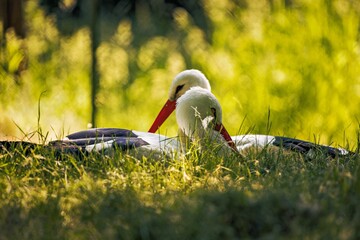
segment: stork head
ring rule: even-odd
[[[206,89],[211,92],[211,88],[208,80],[203,73],[198,70],[192,69],[190,70],[186,70],[181,72],[176,76],[172,82],[169,92],[169,98],[159,113],[151,127],[148,131],[153,133],[157,131],[157,130],[176,108],[176,100],[192,87],[198,87]]]
[[[186,70],[181,72],[176,76],[172,82],[169,92],[169,100],[171,101],[175,101],[191,88],[194,87],[199,87],[209,90],[207,91],[211,91],[210,83],[204,74],[198,70],[194,69],[190,69],[192,70]]]
[[[199,87],[193,87],[184,94],[177,100],[176,109],[176,119],[179,127],[183,132],[187,136],[191,136],[195,133],[201,137],[203,137],[206,130],[210,129],[214,129],[217,124],[221,124],[222,120],[222,110],[220,105],[213,94],[207,90]]]
[[[203,139],[211,138],[211,141],[224,145],[224,141],[232,148],[237,151],[236,147],[234,143],[222,123],[222,109],[217,99],[209,90],[199,87],[194,87],[186,91],[182,96],[178,98],[176,106],[176,117],[180,132],[181,132],[188,138],[193,140],[198,139],[201,143]]]

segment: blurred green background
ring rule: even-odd
[[[24,34],[6,28],[3,17],[1,28],[0,83],[0,137],[26,139],[25,135],[37,131],[40,125],[43,134],[48,133],[48,140],[62,137],[69,133],[87,128],[91,118],[91,41],[91,28],[92,14],[98,10],[96,21],[100,30],[96,34],[99,45],[96,51],[98,75],[100,83],[96,99],[97,112],[96,127],[114,127],[147,131],[168,96],[168,89],[174,76],[184,69],[196,68],[204,72],[210,81],[213,93],[217,96],[223,108],[223,121],[231,135],[251,133],[282,135],[353,148],[357,146],[360,111],[360,47],[359,42],[360,2],[349,0],[274,0],[270,1],[258,0],[155,1],[106,0],[98,2],[99,8],[92,8],[94,1],[58,0],[22,1]],[[177,132],[175,114],[161,127],[161,133],[174,136]],[[40,120],[38,112],[40,98]]]

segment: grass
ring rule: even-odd
[[[111,157],[93,153],[87,156],[77,157],[66,155],[56,155],[41,145],[29,152],[18,147],[2,152],[0,156],[0,239],[235,239],[244,238],[289,239],[355,239],[359,237],[360,208],[358,204],[360,196],[360,172],[358,156],[330,159],[320,155],[310,160],[296,153],[284,153],[280,150],[249,151],[245,157],[229,156],[222,158],[213,156],[212,152],[199,152],[192,150],[182,157],[157,160],[144,158],[139,159],[122,152],[115,152]]]

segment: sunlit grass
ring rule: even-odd
[[[75,238],[86,239],[90,238],[125,239],[141,238],[172,239],[204,239],[262,237],[276,238],[281,237],[321,238],[325,237],[345,239],[356,238],[358,226],[359,176],[359,160],[357,156],[332,159],[320,156],[308,159],[296,153],[285,153],[280,149],[249,150],[245,156],[231,155],[223,158],[214,156],[212,151],[199,152],[192,148],[184,157],[155,159],[151,158],[135,158],[122,152],[114,152],[110,157],[95,153],[84,156],[59,155],[40,146],[31,151],[17,147],[11,148],[7,151],[2,150],[0,156],[0,227],[2,239],[57,238]]]

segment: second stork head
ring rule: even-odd
[[[172,82],[169,92],[169,97],[167,101],[159,113],[154,122],[148,132],[155,133],[158,129],[176,108],[176,100],[192,87],[199,87],[212,91],[208,80],[203,73],[198,70],[192,69],[183,71],[176,76]]]
[[[209,90],[199,87],[192,87],[177,99],[176,110],[176,118],[179,128],[180,135],[182,135],[191,140],[200,140],[201,143],[205,140],[209,140],[212,142],[219,143],[223,147],[227,145],[237,151],[236,147],[230,136],[222,123],[222,109],[217,99]]]

